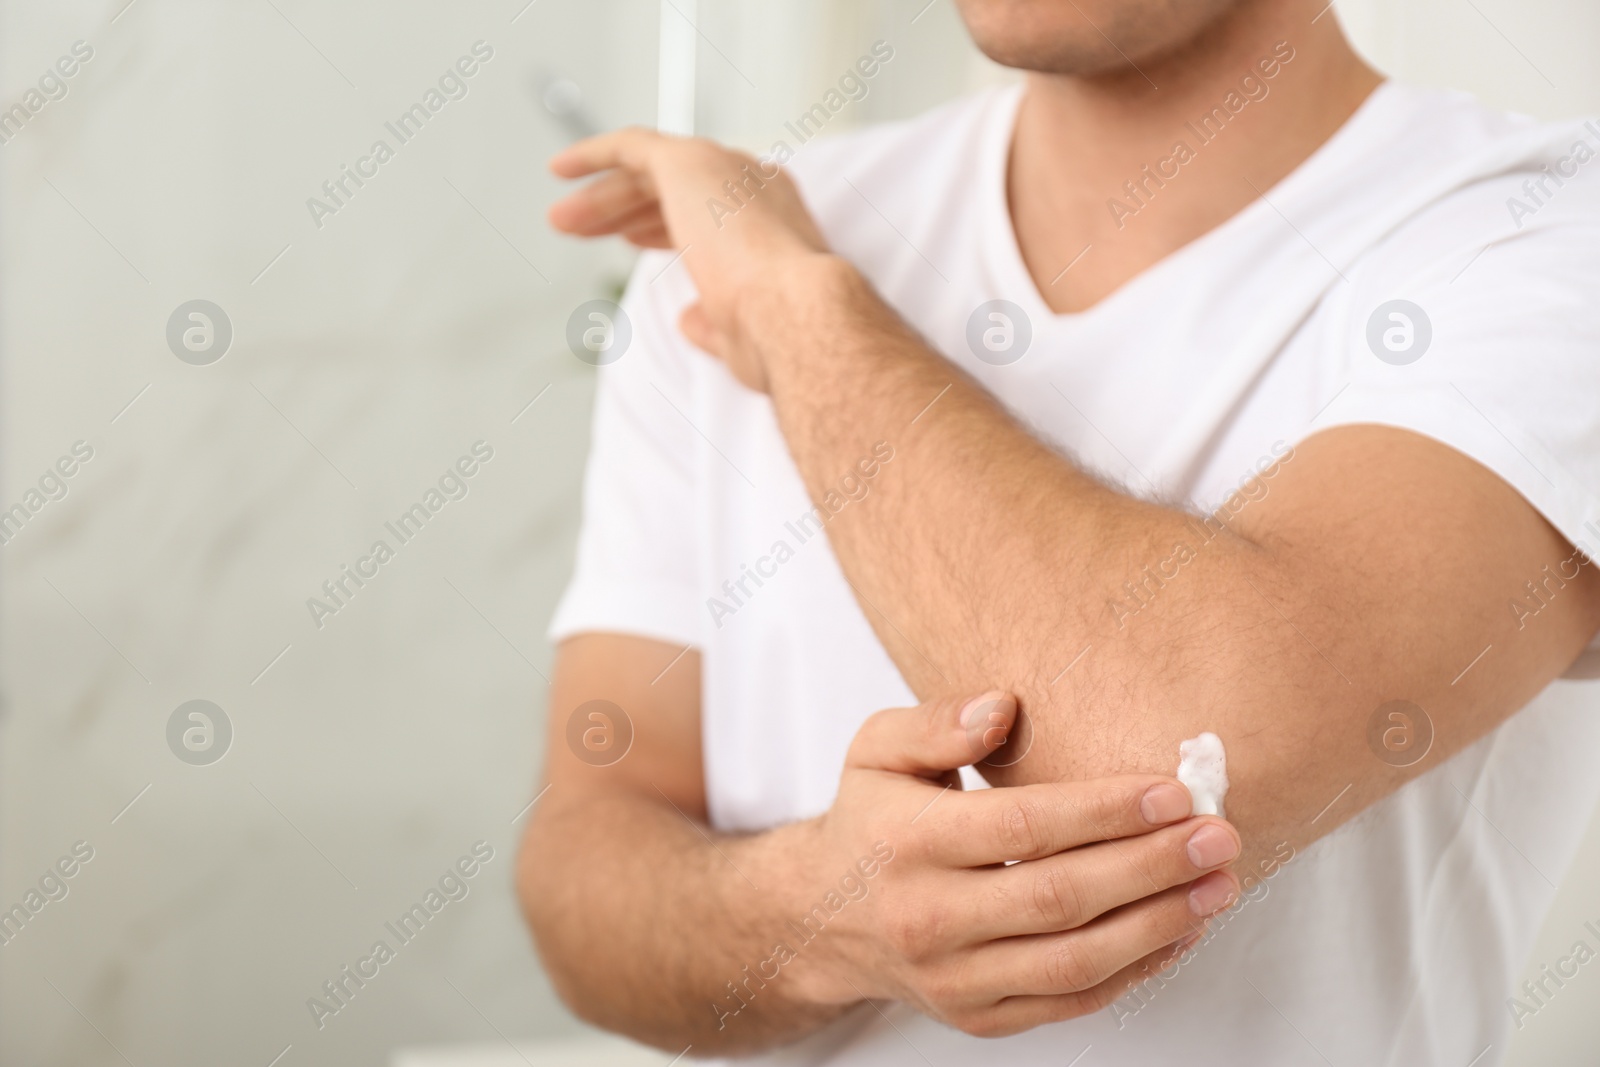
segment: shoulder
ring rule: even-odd
[[[1600,388],[1600,317],[1594,314],[1600,285],[1600,122],[1581,119],[1548,123],[1495,111],[1461,95],[1411,90],[1408,120],[1395,125],[1385,150],[1396,168],[1410,172],[1408,183],[1383,186],[1385,196],[1415,196],[1382,236],[1344,268],[1329,301],[1320,351],[1343,384],[1316,421],[1320,427],[1357,422],[1400,426],[1448,444],[1509,484],[1574,543],[1599,516],[1590,487],[1600,484],[1593,397]]]
[[[1417,184],[1430,188],[1415,208],[1355,264],[1353,277],[1386,286],[1463,285],[1467,292],[1476,287],[1473,274],[1487,280],[1497,275],[1487,252],[1512,250],[1507,262],[1545,256],[1568,263],[1575,259],[1600,264],[1595,227],[1600,224],[1600,122],[1590,118],[1545,122],[1492,108],[1465,94],[1396,85],[1393,124],[1383,149],[1397,166],[1418,168]]]

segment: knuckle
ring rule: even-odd
[[[726,147],[711,139],[704,137],[694,137],[686,140],[686,145],[699,157],[706,162],[726,164],[731,161],[736,165],[743,160],[741,154]]]
[[[630,143],[637,149],[652,145],[665,139],[667,136],[652,128],[639,125],[630,125],[619,131],[618,143]]]
[[[896,841],[897,857],[900,853],[922,865],[932,865],[938,862],[937,858],[945,839],[940,835],[941,825],[935,819],[930,816],[922,820],[923,825],[914,828],[908,833],[902,832],[903,843]],[[894,881],[898,881],[907,868],[902,868],[891,876]],[[886,868],[884,874],[889,874]]]
[[[1062,992],[1075,992],[1088,989],[1097,984],[1099,979],[1098,969],[1086,948],[1072,938],[1061,938],[1048,949],[1042,962],[1043,975],[1046,987]]]
[[[1103,809],[1102,815],[1108,825],[1121,831],[1124,826],[1148,827],[1141,808],[1142,799],[1147,787],[1140,783],[1135,785],[1124,785],[1106,794],[1102,801]]]
[[[1065,1005],[1061,1018],[1066,1019],[1094,1013],[1103,1010],[1127,991],[1124,985],[1110,981],[1106,981],[1080,993]]]
[[[1041,870],[1033,879],[1030,904],[1034,917],[1045,924],[1067,929],[1079,926],[1089,917],[1085,913],[1085,903],[1076,880],[1061,865],[1051,865]]]
[[[1080,806],[1080,812],[1088,821],[1098,836],[1109,838],[1119,836],[1121,829],[1130,822],[1130,812],[1138,813],[1138,797],[1134,796],[1125,788],[1095,790]]]
[[[1188,908],[1186,892],[1175,892],[1168,895],[1148,911],[1144,922],[1150,941],[1169,942],[1175,941],[1193,932],[1197,921]]]
[[[912,921],[904,913],[897,913],[886,920],[883,929],[885,939],[893,950],[902,957],[911,958],[913,954],[912,949],[917,937]]]
[[[854,736],[848,750],[848,759],[854,764],[863,764],[869,761],[879,744],[880,739],[888,737],[891,733],[893,709],[882,709],[871,714],[864,720]]]
[[[920,975],[915,985],[918,998],[931,1009],[934,1014],[942,1017],[956,1025],[958,1020],[971,1014],[970,1009],[962,1004],[957,980],[942,969],[930,967]]]
[[[891,918],[886,925],[886,935],[891,946],[901,957],[913,962],[917,962],[931,958],[938,944],[942,922],[937,913],[924,908],[912,911],[901,911]]]
[[[865,733],[884,734],[892,733],[903,709],[895,707],[887,707],[877,710],[868,716],[863,725],[861,732]]]
[[[1194,878],[1192,866],[1185,866],[1186,856],[1181,841],[1176,847],[1162,834],[1158,832],[1123,843],[1119,849],[1126,861],[1136,872],[1147,886],[1166,891],[1187,878]]]
[[[1044,841],[1043,817],[1037,806],[1028,800],[1013,800],[1004,808],[999,827],[999,843],[1011,857],[1020,859],[1037,855]]]
[[[625,186],[624,191],[628,193],[637,194],[651,191],[653,187],[649,179],[643,174],[636,170],[622,171],[621,180]]]

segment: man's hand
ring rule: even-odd
[[[1231,826],[1216,817],[1190,818],[1191,795],[1173,779],[1148,774],[961,793],[953,769],[987,758],[1002,745],[1017,712],[1013,698],[993,692],[966,702],[951,700],[878,712],[863,725],[851,746],[834,806],[818,819],[772,839],[787,855],[773,858],[783,885],[793,887],[788,938],[841,872],[868,888],[867,895],[828,918],[823,933],[800,949],[791,970],[803,998],[821,1003],[853,1003],[864,998],[899,1000],[974,1035],[999,1036],[1099,1010],[1153,971],[1166,967],[1202,932],[1207,918],[1234,901],[1239,883],[1224,867],[1239,854],[1240,840]]]
[[[1175,947],[1236,896],[1238,883],[1225,866],[1240,847],[1234,828],[1215,818],[1189,819],[1190,797],[1174,779],[1151,775],[962,792],[953,769],[987,758],[1003,745],[1017,713],[1014,700],[996,694],[881,712],[865,722],[852,745],[833,806],[819,817],[752,834],[723,833],[708,827],[701,765],[700,656],[648,638],[582,633],[559,646],[550,702],[546,792],[533,808],[519,865],[519,892],[551,978],[567,1004],[584,1019],[676,1053],[691,1043],[699,1055],[762,1051],[811,1033],[865,998],[895,998],[975,1034],[1003,1034],[1093,1011],[1176,954]],[[581,758],[566,741],[571,716],[595,699],[611,701],[633,721],[634,739],[624,759],[599,766]]]
[[[781,277],[795,265],[827,248],[790,178],[774,165],[764,167],[759,161],[705,139],[675,137],[633,127],[587,139],[553,156],[549,167],[558,176],[571,179],[600,174],[598,179],[550,207],[549,220],[557,230],[584,237],[618,234],[640,247],[680,249],[701,299],[686,311],[679,326],[692,342],[726,362],[737,378],[751,388],[766,389],[764,372],[751,345],[742,342],[738,310],[742,298],[752,284]]]

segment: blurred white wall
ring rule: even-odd
[[[658,0],[468,1],[146,0],[0,1],[0,108],[13,105],[80,39],[94,55],[0,150],[0,351],[4,357],[0,508],[12,506],[80,439],[95,455],[0,551],[0,908],[9,908],[81,839],[95,855],[0,953],[0,1062],[36,1065],[171,1064],[377,1065],[399,1046],[567,1035],[578,1029],[552,999],[517,918],[509,881],[519,815],[531,797],[549,653],[541,633],[569,565],[593,373],[564,349],[564,321],[579,302],[611,291],[628,266],[623,250],[556,240],[541,219],[556,190],[542,162],[567,135],[537,99],[542,78],[570,78],[599,125],[655,120]],[[879,37],[897,54],[845,123],[905,116],[1002,74],[972,53],[948,0],[699,0],[697,119],[703,131],[761,150]],[[1500,103],[1543,114],[1600,111],[1600,8],[1581,0],[1349,0],[1337,8],[1375,63],[1416,80],[1469,87]],[[471,889],[319,1031],[304,1004],[480,839],[495,851]],[[480,439],[495,450],[469,487],[319,630],[304,604]],[[318,228],[305,204],[480,39],[494,54],[422,131]],[[1600,1041],[1591,1011],[1600,978],[1587,973],[1520,1034],[1517,1064],[1563,1064]],[[168,749],[167,721],[178,704],[199,697],[224,708],[235,735],[220,762],[192,767]],[[227,355],[206,367],[179,361],[165,339],[168,316],[194,298],[220,305],[234,330]],[[1564,954],[1600,893],[1599,826],[1530,967]]]
[[[1501,107],[1549,118],[1600,112],[1600,69],[1594,60],[1600,42],[1600,5],[1588,0],[1339,0],[1334,10],[1365,55],[1380,69],[1418,84],[1465,89]]]

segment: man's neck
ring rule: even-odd
[[[1312,22],[1316,7],[1299,0],[1265,0],[1242,6],[1180,53],[1145,61],[1096,78],[1030,73],[1017,119],[1007,181],[1011,215],[1025,263],[1045,300],[1057,313],[1087,309],[1158,261],[1224,222],[1293,170],[1339,129],[1382,79],[1352,51],[1330,11]]]

